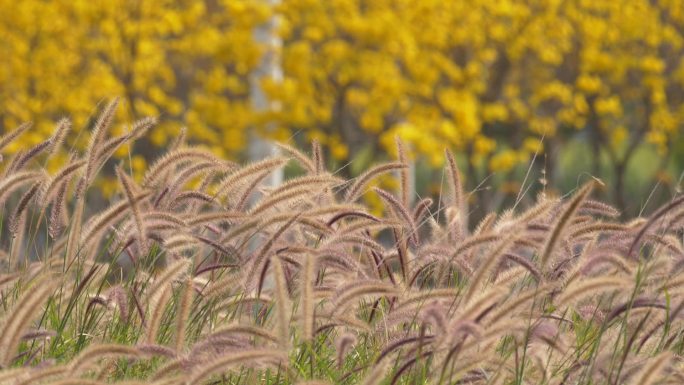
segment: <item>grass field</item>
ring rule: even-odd
[[[56,172],[48,173],[43,166],[60,151],[70,126],[67,120],[59,122],[52,138],[3,159],[0,186],[2,209],[0,292],[0,384],[434,384],[647,384],[684,382],[684,290],[682,229],[684,225],[684,197],[679,196],[647,217],[620,222],[615,208],[592,199],[593,180],[564,199],[539,194],[534,205],[489,214],[479,223],[468,222],[468,198],[452,155],[447,151],[443,192],[439,198],[414,201],[408,196],[407,165],[401,141],[396,161],[372,167],[354,180],[344,180],[327,170],[319,146],[314,143],[310,154],[282,145],[282,155],[241,166],[185,144],[182,136],[137,180],[110,156],[121,146],[144,136],[155,120],[145,119],[134,124],[130,132],[114,138],[108,135],[117,102],[106,105],[92,129],[86,149],[73,154]],[[109,207],[99,209],[88,203],[99,181],[113,165],[120,190]],[[263,184],[268,175],[294,161],[303,173],[275,187]],[[374,187],[376,178],[389,172],[398,176],[400,188],[395,192]],[[372,215],[361,199],[372,190],[384,202],[384,214]],[[0,138],[0,152],[30,127],[26,124]]]

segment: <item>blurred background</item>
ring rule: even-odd
[[[268,141],[281,141],[305,149],[317,138],[324,147],[330,167],[348,178],[357,175],[374,163],[395,156],[394,137],[399,135],[411,149],[416,196],[439,195],[445,147],[455,151],[470,195],[469,204],[475,215],[534,198],[539,191],[562,195],[593,176],[606,184],[597,197],[610,201],[628,216],[651,210],[681,189],[684,167],[684,0],[79,0],[0,0],[0,131],[5,132],[28,120],[36,127],[9,151],[38,143],[49,135],[59,117],[72,117],[76,131],[70,141],[75,144],[104,103],[117,95],[123,99],[116,130],[126,131],[134,120],[153,114],[162,121],[134,150],[130,163],[138,173],[186,125],[192,142],[231,159],[243,160],[270,152]],[[123,148],[117,155],[127,158],[130,148]]]

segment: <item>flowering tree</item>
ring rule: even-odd
[[[504,172],[526,162],[545,145],[551,153],[547,167],[553,175],[555,148],[570,136],[583,131],[594,150],[594,174],[600,175],[600,156],[606,154],[615,174],[615,198],[619,206],[624,207],[624,171],[638,145],[646,141],[657,146],[661,154],[666,156],[671,141],[678,135],[684,111],[681,90],[684,68],[682,60],[683,3],[679,1],[460,1],[327,1],[287,0],[281,10],[287,22],[283,31],[285,82],[273,89],[273,96],[284,101],[278,120],[294,128],[305,128],[328,145],[332,154],[344,158],[365,142],[386,150],[393,146],[392,136],[399,134],[435,165],[443,163],[441,148],[448,146],[467,154],[471,186],[490,172]]]
[[[3,42],[0,46],[0,56],[6,59],[0,67],[0,125],[6,130],[20,123],[41,116],[46,120],[36,122],[38,129],[25,140],[38,142],[52,129],[50,119],[69,114],[77,126],[85,125],[93,114],[93,104],[117,95],[125,99],[128,108],[120,110],[131,119],[149,115],[160,116],[163,124],[151,133],[150,141],[160,147],[179,131],[178,122],[189,125],[193,138],[210,144],[216,152],[235,154],[245,146],[247,129],[255,123],[249,102],[248,75],[257,64],[261,54],[259,46],[252,43],[252,30],[269,16],[269,8],[251,1],[203,2],[177,0],[171,1],[130,0],[54,2],[30,1],[17,2],[1,0],[0,5],[0,36]]]
[[[132,0],[49,2],[0,0],[0,57],[6,58],[0,68],[0,126],[4,130],[40,116],[37,127],[25,140],[36,143],[46,136],[54,119],[70,114],[78,127],[86,125],[93,114],[92,105],[114,95],[125,97],[129,118],[158,114],[164,123],[152,132],[149,141],[160,147],[178,133],[180,123],[188,126],[191,137],[225,156],[237,156],[245,149],[249,130],[269,126],[268,135],[282,140],[303,131],[297,138],[318,139],[333,158],[346,162],[365,148],[366,152],[393,151],[395,134],[400,136],[433,166],[442,165],[444,146],[461,153],[466,177],[471,188],[489,174],[510,172],[544,150],[549,155],[546,167],[553,177],[557,148],[569,138],[581,134],[592,147],[594,174],[600,176],[601,158],[605,158],[615,174],[615,201],[624,207],[624,172],[640,144],[651,143],[665,160],[682,126],[684,65],[681,59],[684,30],[684,2],[680,0],[420,0],[283,0],[279,2],[240,0],[199,1],[183,0]],[[254,29],[276,16],[283,49],[271,53],[279,56],[285,78],[277,82],[264,79],[262,85],[275,109],[255,111],[250,101],[249,79],[266,50],[254,40]]]

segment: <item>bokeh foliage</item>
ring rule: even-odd
[[[606,171],[615,177],[612,187],[617,205],[625,206],[625,174],[637,149],[648,145],[655,155],[651,161],[664,168],[673,156],[672,148],[681,142],[681,122],[684,114],[683,71],[684,1],[680,0],[324,0],[282,0],[276,4],[257,0],[132,0],[16,1],[0,0],[0,130],[5,131],[24,121],[35,120],[38,129],[24,139],[38,144],[52,128],[51,122],[64,115],[72,116],[76,126],[84,126],[95,112],[92,106],[117,94],[127,100],[127,122],[145,115],[160,115],[162,123],[148,138],[153,145],[162,147],[186,124],[193,139],[208,145],[222,156],[238,156],[248,144],[249,130],[268,126],[267,135],[283,140],[293,135],[300,141],[316,138],[340,164],[361,154],[392,150],[397,133],[432,165],[441,165],[444,146],[460,152],[471,187],[491,173],[506,173],[526,166],[535,153],[545,150],[549,155],[544,165],[551,176],[555,176],[559,149],[572,137],[590,147],[591,172],[599,177]],[[279,55],[284,75],[282,81],[262,80],[261,85],[274,103],[270,111],[255,111],[250,101],[250,79],[267,48],[255,42],[254,30],[276,14],[278,18]],[[135,162],[143,169],[142,157]]]

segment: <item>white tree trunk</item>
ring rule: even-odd
[[[270,79],[276,82],[282,82],[283,74],[280,62],[280,53],[282,42],[277,34],[278,16],[274,14],[268,22],[256,28],[253,35],[256,43],[264,47],[264,52],[259,65],[250,76],[250,90],[252,106],[256,112],[263,112],[278,109],[277,103],[269,100],[261,85],[263,79]],[[279,154],[277,146],[260,136],[255,129],[252,129],[249,136],[248,155],[250,161],[256,161]],[[283,179],[283,173],[281,169],[270,175],[266,182],[267,186],[275,186],[281,183]],[[274,8],[281,0],[263,0]],[[275,122],[270,122],[266,128],[267,131],[275,129]]]

